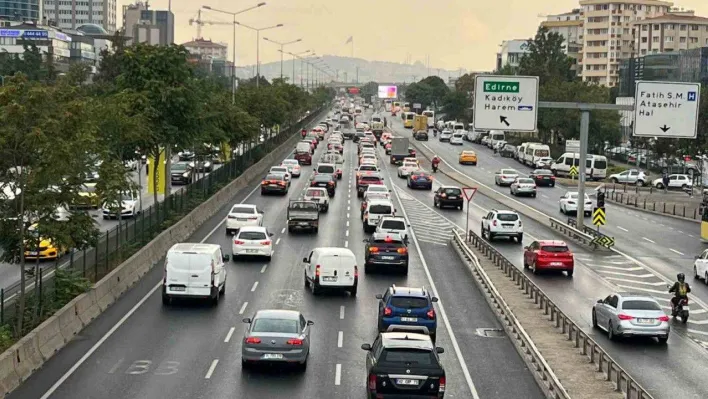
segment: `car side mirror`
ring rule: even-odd
[[[361,349],[368,351],[370,351],[372,348],[370,344],[362,344],[361,347]]]
[[[263,211],[259,211],[257,212],[262,215],[266,212]]]
[[[268,233],[269,236],[272,237],[274,236],[274,233]]]
[[[306,257],[304,257],[303,260],[304,263],[308,263],[308,258]]]
[[[307,326],[311,326],[314,325],[314,321],[310,320],[307,321]]]
[[[244,321],[242,322],[249,324],[253,321],[249,318],[245,318],[241,320]]]
[[[367,239],[363,239],[362,242],[368,243],[370,241]]]
[[[230,255],[226,254],[222,256],[222,260],[225,262],[228,262],[230,259]]]
[[[440,354],[444,353],[444,348],[440,347],[436,347],[436,349],[435,347],[436,353]]]
[[[381,294],[377,294],[375,295],[376,299],[382,299],[383,297],[383,295]]]
[[[604,300],[603,299],[600,299],[596,302],[600,304],[604,303]]]
[[[529,248],[530,247],[526,246],[522,249],[527,250],[529,250]]]
[[[437,302],[440,300],[436,297],[432,297],[431,300],[433,302]]]

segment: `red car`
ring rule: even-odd
[[[343,153],[344,148],[343,148],[342,144],[334,143],[329,143],[328,146],[328,150],[335,150],[339,152],[340,154],[344,154]]]
[[[312,134],[308,134],[305,139],[306,140],[310,141],[314,148],[317,148],[319,141],[316,135],[314,135],[311,133]]]
[[[295,159],[302,165],[312,165],[312,154],[307,152],[296,152],[294,156]]]
[[[572,277],[574,270],[574,256],[564,241],[552,240],[533,241],[529,246],[524,248],[524,268],[530,268],[535,275],[544,270],[561,271],[565,271],[569,277]]]

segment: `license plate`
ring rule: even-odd
[[[317,185],[320,187],[325,187],[328,185],[325,183],[321,183]]]
[[[257,251],[259,250],[254,249],[246,249],[246,253],[254,254],[259,252]]]
[[[543,180],[550,180],[550,177],[543,177]]]
[[[413,379],[397,379],[397,384],[402,385],[416,386],[418,385],[418,381]]]
[[[384,260],[393,260],[396,258],[393,256],[381,256],[381,259]]]
[[[170,289],[173,291],[185,291],[186,289],[186,287],[182,287],[176,286],[178,287],[171,287]]]
[[[324,282],[333,282],[337,281],[337,277],[333,276],[325,276],[322,278]]]
[[[281,359],[283,358],[283,355],[281,354],[263,354],[262,359],[266,360]]]
[[[449,199],[454,200],[452,199],[457,199],[457,196],[450,196]]]
[[[563,266],[563,262],[551,262],[550,265],[553,266]]]
[[[277,188],[279,186],[275,184],[270,184],[269,187],[273,188]]]
[[[417,318],[415,317],[401,317],[401,321],[406,322],[417,322]]]
[[[299,225],[302,226],[307,226],[310,224],[306,222],[300,222]]]
[[[239,221],[244,222],[248,220],[249,219],[242,218],[238,218],[235,220]]]
[[[637,321],[638,324],[652,324],[654,323],[654,319],[640,318],[638,318]]]
[[[34,251],[29,252],[29,255],[32,256],[37,256],[38,254],[38,252]]]

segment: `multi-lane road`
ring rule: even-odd
[[[543,394],[508,338],[484,336],[483,329],[499,329],[500,325],[453,250],[445,241],[456,224],[460,224],[463,212],[440,212],[431,208],[431,191],[410,192],[386,161],[381,163],[387,184],[393,193],[395,206],[409,221],[413,229],[408,276],[361,273],[357,298],[346,295],[313,296],[304,289],[301,259],[315,247],[333,246],[350,248],[363,264],[363,233],[353,179],[356,150],[354,144],[346,142],[344,176],[317,235],[287,233],[285,219],[288,197],[260,195],[258,182],[234,196],[233,203],[256,203],[265,213],[264,225],[274,232],[275,254],[271,262],[260,260],[236,261],[229,264],[226,294],[217,307],[188,303],[163,308],[160,298],[162,266],[158,265],[115,305],[82,332],[82,339],[73,341],[11,395],[15,398],[50,398],[160,397],[183,398],[206,397],[236,397],[357,398],[365,396],[365,355],[359,345],[372,342],[376,334],[376,296],[392,284],[428,287],[440,299],[437,308],[440,319],[438,344],[447,350],[442,356],[447,373],[447,398],[542,398]],[[314,322],[312,351],[307,371],[303,373],[285,370],[242,371],[240,359],[241,342],[245,328],[240,320],[263,308],[297,309]],[[233,237],[226,236],[223,223],[230,205],[220,211],[191,237],[190,241],[220,244],[227,254]],[[298,197],[307,186],[312,169],[304,167],[302,176],[294,180],[289,197]]]
[[[702,284],[695,284],[691,319],[686,326],[675,323],[668,346],[663,347],[652,341],[628,341],[609,342],[601,332],[592,330],[590,312],[594,302],[615,291],[633,291],[655,296],[668,310],[669,296],[665,281],[674,280],[677,273],[683,272],[691,279],[693,254],[698,254],[703,247],[696,235],[697,224],[660,216],[636,212],[611,204],[606,204],[608,219],[604,232],[615,237],[618,253],[600,254],[568,242],[576,256],[576,267],[573,279],[556,276],[529,276],[570,316],[634,377],[657,398],[669,397],[676,394],[689,397],[708,397],[708,382],[703,375],[708,361],[708,352],[703,347],[708,339],[708,316],[705,304],[708,300],[708,289]],[[502,168],[513,168],[524,174],[532,170],[511,159],[496,157],[486,147],[465,142],[462,147],[440,142],[432,136],[429,142],[416,142],[417,146],[426,147],[443,159],[442,168],[453,169],[519,202],[518,211],[527,206],[553,217],[564,219],[558,208],[558,198],[568,190],[560,185],[553,188],[539,187],[538,198],[518,198],[511,196],[507,187],[494,186],[494,172]],[[400,188],[402,201],[417,204],[422,215],[434,215],[443,218],[440,223],[464,229],[465,215],[459,212],[441,212],[432,208],[432,200],[427,193],[413,193]],[[474,198],[470,212],[470,227],[479,235],[481,218],[491,209],[506,209],[503,205],[493,199],[477,194]],[[524,244],[541,239],[557,239],[569,241],[564,236],[524,216]],[[496,240],[493,245],[518,267],[523,268],[521,246]],[[475,149],[479,158],[478,166],[462,166],[457,163],[459,152],[463,149]],[[396,135],[411,137],[411,130],[403,128],[399,118],[389,117],[389,124]],[[437,183],[460,185],[438,172]],[[413,225],[416,230],[415,218],[411,217]]]

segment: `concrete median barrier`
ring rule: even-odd
[[[290,153],[301,136],[293,134],[293,136],[197,207],[171,227],[162,232],[150,242],[101,279],[87,292],[75,298],[27,335],[0,355],[0,396],[4,396],[15,389],[45,362],[66,345],[78,333],[115,302],[162,259],[170,247],[177,243],[185,241],[205,222],[227,205],[237,193],[247,187],[255,179],[266,173],[273,164]],[[316,120],[322,113],[311,119]]]

